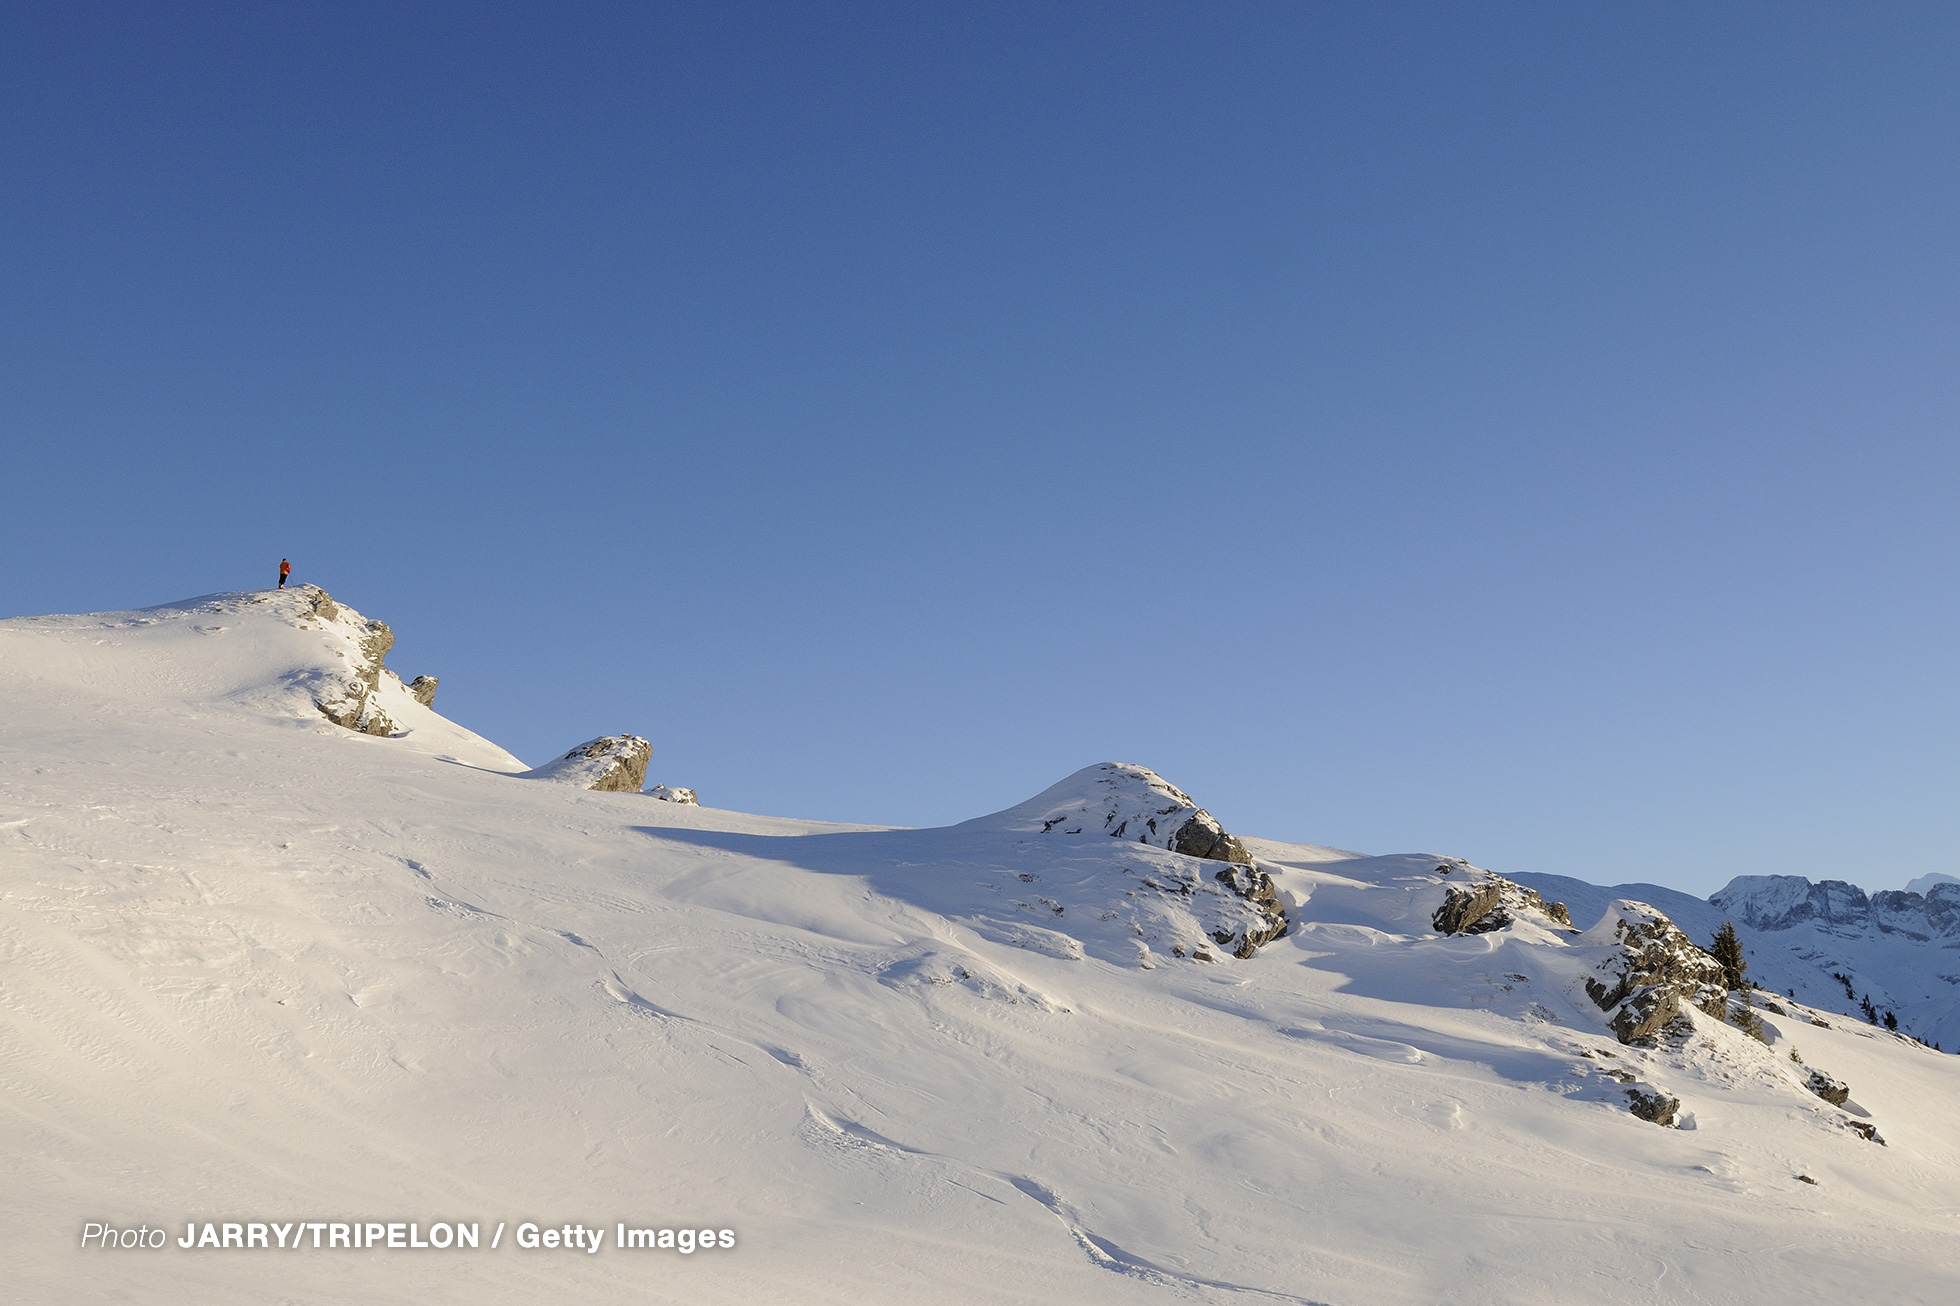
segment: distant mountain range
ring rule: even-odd
[[[1521,873],[1509,877],[1568,904],[1575,920],[1591,920],[1616,899],[1634,898],[1656,906],[1705,947],[1725,920],[1733,923],[1744,942],[1752,981],[1812,1005],[1883,1024],[1889,1013],[1899,1030],[1942,1049],[1960,1051],[1960,878],[1937,873],[1915,879],[1907,889],[1869,892],[1842,880],[1812,881],[1800,876],[1740,876],[1706,900],[1657,885],[1637,883],[1603,887],[1562,876]]]

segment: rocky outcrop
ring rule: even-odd
[[[1480,883],[1448,886],[1445,902],[1433,914],[1432,925],[1441,934],[1481,933],[1510,923],[1507,914],[1500,920],[1501,888],[1495,877]]]
[[[640,790],[651,754],[651,742],[637,735],[604,736],[580,745],[553,761],[524,774],[526,778],[547,780],[592,790],[635,793]]]
[[[1288,924],[1283,907],[1269,873],[1254,867],[1233,864],[1216,872],[1212,877],[1254,908],[1257,920],[1242,924],[1234,931],[1214,930],[1212,936],[1214,941],[1238,959],[1249,958],[1263,944],[1284,935]]]
[[[1584,986],[1589,998],[1608,1015],[1608,1025],[1622,1044],[1650,1041],[1682,1015],[1683,1005],[1692,1006],[1720,1020],[1725,1015],[1728,998],[1724,973],[1715,959],[1696,945],[1663,914],[1645,904],[1622,899],[1615,902],[1598,923],[1575,940],[1576,945],[1599,947],[1602,952]]]
[[[688,788],[667,786],[663,784],[650,787],[643,791],[649,796],[662,801],[685,805],[698,805],[698,798],[695,790]]]
[[[316,708],[333,724],[361,733],[384,737],[398,733],[400,727],[383,711],[376,699],[383,675],[387,673],[382,661],[395,642],[393,632],[385,622],[364,619],[350,609],[340,608],[325,591],[310,586],[308,614],[327,624],[348,627],[355,654],[344,678],[322,682],[315,700]]]
[[[1849,1089],[1847,1084],[1819,1070],[1810,1069],[1806,1085],[1809,1091],[1832,1105],[1843,1106],[1849,1097]]]
[[[1189,816],[1171,836],[1167,846],[1173,851],[1204,859],[1248,865],[1255,859],[1237,838],[1224,831],[1220,824],[1206,811],[1199,809]]]
[[[1671,1127],[1674,1123],[1681,1104],[1679,1099],[1657,1091],[1651,1091],[1637,1087],[1630,1087],[1625,1090],[1629,1101],[1629,1111],[1637,1117],[1664,1127]]]
[[[423,706],[432,708],[434,699],[439,683],[439,678],[426,675],[418,675],[407,687],[415,700]]]
[[[1570,927],[1569,914],[1563,904],[1546,900],[1538,893],[1501,876],[1486,872],[1475,872],[1485,878],[1447,886],[1445,902],[1432,914],[1432,926],[1441,934],[1478,934],[1504,928],[1512,924],[1517,914],[1527,912],[1536,913],[1559,925]],[[1437,866],[1438,873],[1445,874],[1468,868],[1463,863],[1445,864]]]

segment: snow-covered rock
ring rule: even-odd
[[[384,622],[366,619],[350,608],[336,604],[324,590],[314,585],[298,586],[296,594],[308,601],[308,614],[347,644],[352,654],[342,674],[321,676],[314,696],[316,705],[325,718],[344,728],[371,735],[390,736],[400,729],[381,705],[379,693],[384,673],[399,687],[400,682],[383,666],[383,659],[394,643],[393,630]]]
[[[1598,923],[1575,939],[1576,946],[1601,949],[1604,954],[1592,963],[1593,977],[1586,980],[1586,992],[1601,1010],[1608,1013],[1610,1028],[1624,1045],[1653,1038],[1682,1016],[1684,1003],[1721,1019],[1727,1008],[1727,992],[1720,963],[1684,935],[1667,917],[1647,904],[1624,900],[1614,903]]]
[[[633,735],[616,735],[597,738],[577,746],[558,758],[526,773],[526,778],[544,780],[590,790],[636,793],[641,787],[652,750],[649,740]]]
[[[1814,1094],[1832,1105],[1842,1106],[1849,1098],[1850,1090],[1844,1082],[1820,1070],[1812,1069],[1808,1072],[1806,1087]]]
[[[1442,934],[1475,934],[1503,928],[1513,923],[1514,913],[1527,912],[1539,915],[1556,924],[1570,927],[1570,917],[1564,904],[1544,899],[1540,893],[1509,879],[1459,862],[1438,865],[1439,875],[1462,869],[1465,877],[1446,886],[1446,898],[1432,915],[1432,926]]]
[[[698,797],[696,791],[690,788],[670,786],[662,784],[649,787],[643,791],[649,796],[662,801],[686,805],[698,805]]]
[[[1150,769],[1132,764],[1104,763],[1082,769],[1025,802],[980,820],[995,828],[1067,835],[1099,834],[1158,847],[1204,859],[1249,864],[1254,860],[1245,847],[1187,794]]]
[[[426,675],[419,675],[407,685],[409,690],[416,701],[426,707],[433,707],[434,698],[439,684],[439,678]]]

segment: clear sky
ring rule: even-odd
[[[1240,832],[1708,892],[1738,872],[1843,876],[1877,888],[1960,866],[1960,632],[1954,616],[1960,489],[1960,8],[1932,5],[711,4],[13,4],[0,7],[0,614],[113,609],[272,583],[277,560],[398,631],[397,670],[442,676],[439,707],[535,763],[599,732],[652,737],[651,781],[696,785],[714,806],[850,820],[936,825],[1005,806],[1096,760],[1153,765]]]

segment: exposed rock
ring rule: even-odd
[[[686,805],[698,805],[698,797],[694,789],[662,785],[655,785],[643,791],[649,796],[663,801]]]
[[[1622,1044],[1650,1040],[1681,1015],[1684,1002],[1720,1020],[1725,1016],[1728,996],[1722,967],[1655,908],[1639,902],[1619,900],[1576,943],[1601,947],[1605,952],[1584,984],[1588,995],[1609,1017],[1609,1025]]]
[[[1213,942],[1229,949],[1235,958],[1247,959],[1263,944],[1281,936],[1286,932],[1288,922],[1270,875],[1263,870],[1234,864],[1216,872],[1213,879],[1226,886],[1256,909],[1259,921],[1241,926],[1236,932],[1213,931]]]
[[[1869,1121],[1848,1118],[1844,1122],[1846,1127],[1866,1139],[1882,1146],[1886,1145],[1885,1141],[1879,1134],[1875,1125]]]
[[[602,737],[580,745],[553,761],[524,774],[528,778],[550,780],[592,790],[620,792],[637,792],[643,784],[645,771],[651,755],[651,743],[646,739],[630,735]]]
[[[1681,1104],[1679,1099],[1656,1091],[1648,1091],[1638,1087],[1630,1087],[1626,1089],[1630,1112],[1640,1118],[1664,1127],[1672,1127]]]
[[[1832,1105],[1841,1106],[1849,1099],[1849,1089],[1847,1084],[1819,1070],[1811,1069],[1805,1086],[1813,1093]]]
[[[1536,912],[1563,926],[1570,927],[1569,915],[1563,903],[1548,902],[1538,893],[1501,876],[1465,867],[1447,867],[1438,865],[1439,875],[1458,869],[1469,870],[1486,878],[1448,886],[1446,900],[1432,915],[1432,926],[1442,934],[1478,934],[1504,928],[1513,923],[1515,912]]]
[[[352,642],[356,655],[344,679],[323,681],[316,695],[315,705],[330,722],[344,728],[375,736],[390,736],[401,729],[374,700],[384,673],[383,659],[394,643],[393,631],[383,621],[363,619],[357,613],[335,604],[324,590],[308,586],[309,613],[330,625],[339,626]]]
[[[323,716],[333,724],[360,733],[386,738],[399,732],[399,726],[371,700],[370,695],[357,693],[346,698],[322,702],[317,705]]]
[[[1508,915],[1499,923],[1486,925],[1498,912],[1502,897],[1501,886],[1493,876],[1490,880],[1474,884],[1449,886],[1444,904],[1433,914],[1432,923],[1437,932],[1444,934],[1477,933],[1510,923]]]
[[[407,687],[417,702],[426,707],[432,707],[439,681],[437,677],[419,674]]]
[[[1254,859],[1236,837],[1224,831],[1218,822],[1206,811],[1198,809],[1173,834],[1168,845],[1174,851],[1199,858],[1249,865]]]

